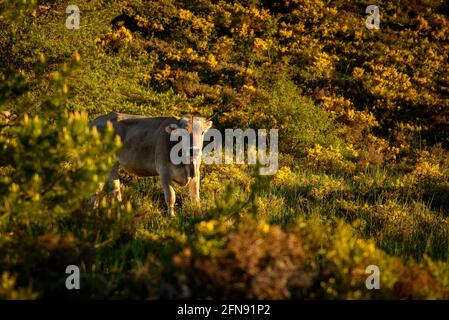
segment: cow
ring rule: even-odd
[[[120,137],[122,145],[116,155],[117,163],[110,169],[109,180],[113,187],[113,195],[118,202],[122,201],[118,171],[119,166],[129,173],[139,177],[159,176],[163,189],[169,217],[174,217],[175,192],[171,184],[176,183],[182,186],[189,185],[189,197],[194,203],[199,203],[200,197],[199,193],[200,187],[200,168],[204,134],[212,125],[211,121],[203,117],[188,115],[181,117],[149,117],[119,113],[110,113],[91,120],[90,127],[95,127],[100,133],[105,130],[109,121],[112,125],[115,133]],[[179,129],[189,135],[190,144],[188,149],[189,161],[183,161],[179,164],[173,163],[170,155],[173,145],[179,143],[170,137],[175,129]],[[98,199],[98,192],[91,201],[95,203]],[[102,183],[100,190],[104,187]]]

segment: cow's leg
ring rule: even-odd
[[[193,168],[194,172],[194,176],[190,179],[189,184],[189,196],[192,202],[196,204],[199,204],[200,198],[200,175],[199,164],[194,164]]]
[[[161,175],[161,182],[163,189],[166,203],[168,208],[168,213],[169,217],[174,217],[175,215],[174,210],[174,206],[176,199],[175,191],[171,185],[171,178],[167,175]]]
[[[102,192],[104,187],[104,183],[102,182],[98,184],[100,185],[99,186],[95,194],[91,196],[90,202],[90,206],[93,208],[97,208],[99,203],[100,196]]]
[[[113,195],[115,200],[119,202],[123,201],[122,200],[122,197],[120,189],[120,183],[118,171],[118,164],[117,164],[110,170],[109,175],[109,183],[112,185],[113,189]]]
[[[197,204],[200,202],[199,188],[200,186],[199,180],[199,176],[194,176],[196,177],[191,178],[189,182],[189,196],[192,202],[193,202]]]

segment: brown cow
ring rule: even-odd
[[[90,123],[90,127],[95,127],[101,132],[106,128],[107,122],[111,122],[116,133],[121,138],[122,146],[117,155],[118,164],[111,169],[109,179],[114,185],[114,195],[117,200],[121,201],[120,185],[118,173],[118,165],[128,172],[139,177],[159,176],[163,188],[169,216],[174,217],[175,193],[171,183],[175,182],[181,186],[189,185],[189,194],[192,201],[199,202],[201,150],[202,150],[204,133],[212,126],[212,122],[202,117],[188,115],[181,118],[173,117],[148,117],[116,113],[111,113],[97,118]],[[184,129],[190,136],[189,161],[178,164],[174,164],[170,156],[171,150],[176,141],[170,141],[170,136],[175,129]],[[97,195],[92,199],[97,202]]]

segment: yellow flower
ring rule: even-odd
[[[14,194],[15,193],[19,191],[19,186],[15,183],[14,182],[11,186],[11,190]]]
[[[244,84],[243,89],[247,90],[251,92],[256,92],[256,88],[254,86],[250,85],[245,85]]]
[[[216,220],[210,220],[208,221],[201,221],[198,226],[198,231],[205,233],[212,233],[215,229],[217,222]]]
[[[266,223],[263,223],[262,226],[262,232],[264,233],[268,233],[270,229],[270,225]]]
[[[194,15],[193,14],[192,12],[188,10],[181,9],[178,11],[179,17],[182,20],[187,20],[192,19],[190,18]]]
[[[296,176],[294,174],[291,170],[290,168],[285,166],[285,167],[280,168],[276,173],[273,180],[274,185],[279,186],[281,186],[292,183],[292,177]]]
[[[283,38],[287,38],[287,39],[291,37],[292,37],[293,33],[293,31],[291,30],[282,29],[279,31],[279,35]]]
[[[262,39],[260,38],[255,38],[254,43],[254,49],[257,50],[264,51],[268,49],[268,43]]]
[[[210,54],[209,54],[207,58],[207,63],[211,68],[215,68],[218,64],[218,62],[216,60],[214,55]]]

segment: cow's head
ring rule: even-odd
[[[173,163],[172,155],[177,154],[178,150],[182,152],[181,162],[184,167],[189,178],[189,192],[191,199],[197,202],[199,201],[200,175],[200,171],[199,170],[201,162],[203,143],[204,135],[207,130],[212,127],[212,122],[209,120],[203,117],[187,115],[178,120],[178,122],[171,124],[165,128],[166,132],[170,134],[170,140],[173,141],[173,140],[177,141],[180,136],[182,140],[177,144],[182,148],[176,148],[175,152],[172,147],[170,157]]]
[[[200,165],[201,161],[204,135],[207,130],[212,127],[212,121],[209,120],[203,117],[198,116],[186,115],[179,119],[177,123],[171,124],[166,127],[166,132],[175,137],[174,140],[178,140],[179,136],[185,138],[181,140],[182,147],[186,159],[182,160],[184,164]]]

